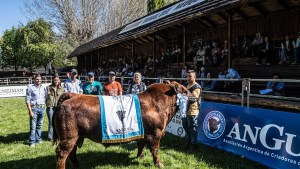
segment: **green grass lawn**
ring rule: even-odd
[[[45,140],[46,136],[48,122],[46,114],[45,115],[43,126],[43,136],[44,140],[42,144],[37,144],[35,148],[30,148],[27,143],[29,136],[29,119],[27,108],[26,109],[24,98],[2,98],[0,101],[0,169],[51,169],[55,168],[55,146],[50,142]],[[165,166],[165,168],[180,169],[186,168],[197,169],[250,169],[267,168],[257,163],[223,151],[205,145],[199,144],[199,149],[190,151],[183,148],[184,143],[184,139],[176,137],[167,133],[162,140],[161,147],[159,154],[161,160]],[[127,144],[105,148],[103,145],[85,139],[83,147],[78,150],[77,154],[81,168],[85,169],[89,169],[93,168],[98,169],[102,168],[107,169],[123,169],[128,168],[145,169],[154,168],[151,154],[148,149],[145,150],[146,156],[143,160],[135,158],[137,151],[135,142]],[[66,168],[71,168],[68,164]]]

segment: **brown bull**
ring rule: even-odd
[[[101,127],[99,122],[100,116],[100,107],[99,100],[97,96],[68,93],[64,93],[60,98],[58,107],[54,115],[53,121],[54,131],[54,143],[60,141],[56,149],[56,169],[64,169],[66,160],[68,158],[74,168],[78,168],[78,161],[76,155],[77,148],[82,146],[84,138],[88,138],[96,142],[101,143],[102,134],[101,133]],[[191,93],[182,85],[176,82],[166,84],[154,84],[148,87],[146,91],[138,94],[142,113],[142,118],[144,130],[144,138],[136,140],[138,148],[137,157],[144,157],[143,150],[146,144],[148,146],[152,154],[155,165],[159,167],[163,166],[158,156],[158,152],[160,145],[160,141],[166,131],[167,126],[173,115],[174,115],[178,108],[176,104],[176,93],[184,93],[191,97]]]

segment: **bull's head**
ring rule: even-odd
[[[217,129],[218,131],[218,126],[220,123],[221,122],[213,118],[210,118],[209,121],[209,127],[210,133],[214,133]]]
[[[170,82],[169,80],[164,81],[166,82],[166,85],[167,83],[176,94],[183,94],[189,96],[187,97],[191,97],[193,96],[187,88],[181,84],[175,81]]]

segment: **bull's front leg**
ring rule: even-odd
[[[143,152],[145,145],[145,141],[139,141],[141,140],[137,141],[138,150],[137,154],[137,158],[143,158],[145,156]]]
[[[151,153],[152,153],[153,159],[155,165],[160,168],[164,167],[164,166],[161,162],[158,155],[158,151],[160,147],[160,141],[162,137],[162,133],[163,134],[161,130],[157,130],[155,133],[155,135],[151,140],[148,145]]]

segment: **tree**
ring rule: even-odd
[[[10,30],[5,31],[2,41],[1,46],[3,61],[5,66],[14,66],[17,72],[18,67],[27,68],[32,71],[36,68],[42,66],[46,67],[47,63],[51,62],[53,63],[62,64],[61,60],[65,57],[68,51],[64,47],[63,43],[56,40],[56,36],[52,29],[52,26],[43,19],[39,19],[37,20],[28,22],[26,26],[21,26],[18,28],[14,28],[14,27]]]
[[[20,51],[22,44],[22,42],[19,35],[20,35],[20,31],[14,27],[13,26],[11,30],[7,30],[5,31],[3,37],[2,35],[2,40],[1,45],[0,43],[3,65],[3,67],[12,66],[14,66],[16,72],[18,68],[18,65],[21,65],[22,59],[23,59]]]
[[[148,12],[148,13],[152,13],[152,12],[161,8],[165,6],[175,2],[175,1],[179,1],[177,0],[148,0],[147,6]]]
[[[100,23],[100,19],[102,5],[102,1],[98,0],[33,0],[29,1],[25,1],[25,12],[32,18],[37,18],[41,17],[56,27],[68,40],[71,45],[75,47],[84,43],[93,38],[98,27]]]
[[[111,0],[106,3],[107,7],[104,7],[108,10],[104,13],[102,20],[104,21],[102,25],[105,25],[104,30],[101,32],[108,32],[112,30],[122,26],[133,21],[134,20],[139,18],[147,14],[146,3],[147,5],[147,0]]]
[[[32,18],[38,18],[42,17],[56,27],[60,32],[63,36],[67,38],[67,42],[73,47],[76,47],[85,43],[103,34],[142,16],[146,14],[146,0],[33,0],[29,1],[25,1],[25,6],[24,10],[27,15]]]

